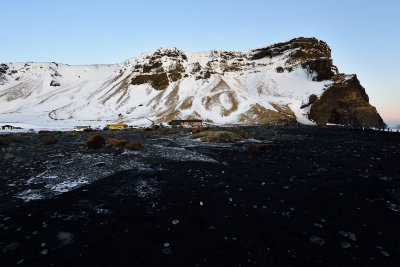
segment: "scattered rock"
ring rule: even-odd
[[[57,238],[58,240],[61,244],[61,246],[67,245],[73,243],[74,235],[72,233],[68,232],[60,231],[59,233],[58,231]]]
[[[7,253],[16,249],[19,247],[20,247],[20,243],[16,241],[14,242],[9,244],[4,247],[2,251],[3,253]]]
[[[127,142],[129,143],[125,144],[125,148],[132,150],[137,150],[143,148],[143,145],[139,142]]]
[[[247,146],[246,150],[250,152],[265,151],[267,151],[269,147],[268,146],[267,144],[255,144],[257,145],[253,145]]]
[[[317,223],[313,223],[313,226],[319,228],[321,228],[322,230],[323,226],[324,225]]]
[[[104,146],[105,145],[105,141],[103,137],[101,135],[97,134],[97,135],[92,136],[86,141],[85,145],[86,145],[88,149],[98,149]]]
[[[239,134],[239,136],[243,139],[249,139],[249,136],[246,134]]]
[[[53,137],[51,137],[47,138],[45,141],[44,140],[42,144],[45,145],[52,145],[57,143],[57,139]]]
[[[340,246],[344,249],[346,249],[352,246],[351,245],[351,244],[345,241],[344,241],[342,242],[341,242]]]
[[[349,238],[350,240],[355,242],[356,241],[356,237],[354,233],[353,232],[343,231],[345,230],[340,230],[339,233],[341,236]]]
[[[308,239],[313,243],[321,246],[324,245],[326,243],[323,239],[317,236],[312,236]]]
[[[172,250],[168,247],[162,249],[162,253],[167,254],[165,255],[170,255],[172,252]]]
[[[382,250],[380,251],[383,256],[388,257],[391,255],[387,252],[388,251]]]
[[[339,234],[345,237],[348,237],[348,233],[345,231],[341,230],[340,229]]]
[[[354,233],[350,232],[347,232],[348,236],[348,238],[352,241],[356,241],[356,237]]]
[[[13,159],[13,163],[21,163],[27,161],[27,159],[23,157],[17,157]]]
[[[4,154],[4,157],[2,157],[6,160],[13,159],[15,158],[15,155],[10,153],[8,153]]]
[[[200,128],[193,128],[192,130],[191,128],[191,133],[194,134],[200,133],[201,132]]]
[[[147,168],[143,169],[140,173],[141,176],[150,177],[151,177],[155,176],[158,172],[158,171],[152,168]]]

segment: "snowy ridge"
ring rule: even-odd
[[[146,53],[118,64],[74,66],[52,63],[10,63],[1,65],[0,74],[0,122],[16,122],[46,125],[72,125],[77,123],[98,125],[107,122],[123,121],[130,124],[148,124],[150,120],[158,122],[167,122],[173,119],[201,119],[218,123],[260,123],[292,116],[302,123],[313,124],[307,117],[308,108],[300,108],[308,103],[310,95],[320,96],[333,82],[329,80],[318,81],[314,79],[316,74],[302,66],[302,59],[293,58],[293,54],[302,48],[291,47],[290,42],[277,44],[286,46],[277,53],[273,46],[243,51],[229,51],[213,50],[209,52],[183,52],[175,48],[167,48],[159,49],[153,53]],[[259,51],[272,48],[273,54],[266,56],[258,56]]]

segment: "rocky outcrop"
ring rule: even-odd
[[[310,109],[309,118],[313,120],[319,125],[328,123],[332,123],[346,125],[350,125],[356,127],[369,127],[384,128],[385,124],[374,106],[370,105],[368,96],[358,80],[356,75],[349,76],[347,75],[340,75],[339,77],[335,77],[336,82],[330,87],[317,99],[314,97],[310,98],[313,102]]]
[[[146,75],[139,75],[132,79],[131,82],[132,85],[138,85],[148,83],[150,83],[153,88],[157,90],[162,90],[167,88],[169,84],[168,78],[166,73],[164,71],[163,73],[159,73]]]
[[[57,87],[55,86],[60,86],[62,85],[58,82],[54,80],[53,79],[50,83],[50,86]]]
[[[1,74],[5,74],[6,72],[9,68],[6,64],[0,64],[0,72]]]
[[[10,68],[5,64],[0,64],[0,84],[2,84],[4,83],[2,82],[6,80],[5,75],[7,71]]]
[[[254,60],[260,59],[266,57],[270,57],[270,58],[282,55],[288,51],[294,50],[291,54],[292,60],[297,59],[305,60],[318,58],[323,57],[330,57],[331,50],[328,45],[324,42],[315,38],[310,38],[298,37],[285,42],[282,42],[269,46],[253,50],[253,53],[251,59]]]

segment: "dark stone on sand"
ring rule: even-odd
[[[104,146],[105,145],[105,141],[103,137],[101,135],[97,134],[97,135],[92,136],[86,141],[85,145],[86,145],[88,149],[98,149]]]

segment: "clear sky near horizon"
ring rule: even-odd
[[[114,0],[110,1],[98,0],[70,0],[66,1],[30,0],[9,1],[1,0],[0,17],[1,25],[0,62],[56,62],[74,65],[81,64],[110,63],[120,62],[139,55],[143,52],[151,52],[160,47],[173,47],[186,51],[206,51],[214,49],[231,50],[239,50],[250,49],[301,36],[314,37],[326,41],[331,48],[334,62],[341,72],[349,74],[356,73],[374,105],[385,121],[400,120],[400,0],[382,0],[378,1],[364,0],[331,1],[297,0],[268,1],[264,0],[226,0],[180,1],[174,0],[142,1]]]

